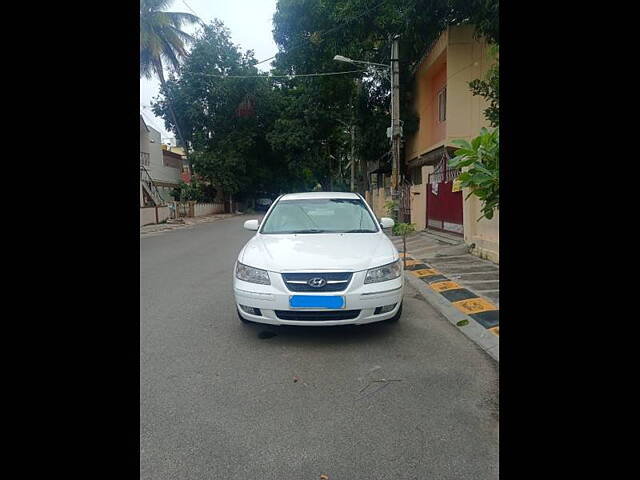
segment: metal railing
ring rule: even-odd
[[[148,192],[156,205],[161,205],[165,203],[158,189],[145,166],[141,164],[140,169],[140,181],[145,185]]]

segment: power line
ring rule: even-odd
[[[271,57],[264,60],[260,61],[255,64],[256,65],[263,63],[267,61],[275,58],[277,56],[275,55]]]
[[[193,14],[199,18],[201,18],[190,6],[186,1],[187,0],[182,0],[182,1],[185,5]]]
[[[354,71],[334,72],[326,72],[307,74],[279,75],[223,75],[203,73],[192,73],[192,75],[200,75],[213,77],[220,78],[286,78],[309,77],[315,77],[347,74],[354,73],[366,72],[368,70],[352,70]]]

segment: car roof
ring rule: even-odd
[[[357,199],[361,198],[355,193],[351,192],[306,192],[302,193],[292,193],[283,195],[280,200],[291,200],[314,199]]]

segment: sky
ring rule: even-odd
[[[216,18],[222,21],[231,32],[232,41],[244,51],[251,49],[255,51],[255,58],[259,61],[266,59],[275,55],[277,48],[272,36],[272,17],[275,12],[277,0],[175,0],[167,10],[194,13],[207,23]],[[161,132],[163,142],[167,139],[175,136],[165,129],[163,120],[154,116],[150,108],[150,101],[159,94],[159,81],[154,78],[150,80],[142,78],[140,82],[140,111],[148,125]],[[256,66],[262,71],[270,70],[270,61]],[[185,27],[185,31],[192,34],[197,29],[193,27]]]

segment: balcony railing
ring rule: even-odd
[[[149,153],[140,151],[140,165],[145,166],[149,166],[150,164],[150,155]]]

